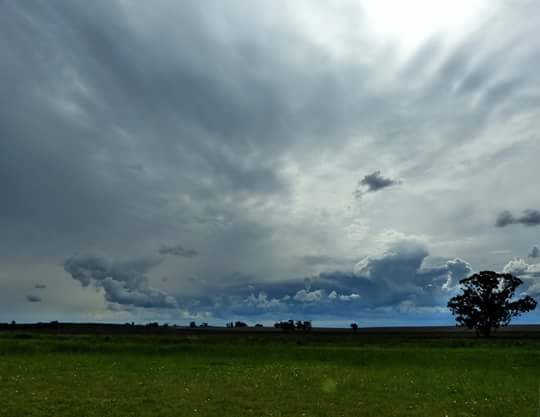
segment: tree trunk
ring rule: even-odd
[[[490,337],[491,335],[491,326],[487,325],[488,326],[483,326],[478,329],[479,334],[483,337]]]

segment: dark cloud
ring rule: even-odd
[[[221,288],[218,295],[199,297],[195,299],[182,298],[182,304],[187,306],[213,312],[216,316],[227,317],[231,315],[254,316],[272,313],[279,315],[288,314],[307,314],[321,316],[348,316],[372,309],[394,309],[406,306],[409,311],[419,308],[441,308],[449,295],[455,290],[459,280],[469,275],[473,269],[468,263],[460,259],[449,260],[435,267],[425,267],[424,263],[429,254],[426,246],[410,239],[393,243],[382,255],[365,257],[357,264],[354,272],[341,272],[322,273],[312,277],[271,283],[252,281],[248,284]]]
[[[28,300],[26,301],[33,303],[37,303],[42,302],[42,301],[41,297],[33,295],[27,295],[26,299]]]
[[[426,235],[440,252],[484,260],[483,255],[493,249],[495,229],[481,230],[492,195],[512,195],[524,207],[535,207],[534,182],[521,179],[536,177],[538,86],[539,43],[535,41],[540,7],[533,1],[503,9],[490,5],[492,18],[454,42],[440,34],[415,49],[392,44],[369,31],[362,5],[352,0],[337,8],[327,0],[308,5],[269,1],[187,2],[128,3],[115,0],[84,2],[59,0],[52,2],[0,1],[0,188],[3,192],[0,207],[0,276],[33,276],[48,284],[51,292],[77,291],[56,280],[56,263],[70,253],[90,253],[97,248],[108,258],[74,257],[65,262],[65,270],[84,286],[96,286],[115,310],[174,305],[203,313],[305,312],[326,314],[412,306],[432,308],[470,267],[460,259],[426,267],[427,248],[410,243],[383,255],[368,257],[352,272],[353,259],[380,246],[377,237],[388,228]],[[176,264],[160,259],[125,264],[106,260],[136,258],[166,242],[176,242],[179,237],[206,257]],[[388,201],[370,201],[364,208],[349,203],[359,167],[379,168],[359,181],[357,194],[382,192]],[[194,249],[169,245],[158,250],[165,255],[195,257]],[[26,309],[9,303],[11,299],[25,300],[3,291],[0,308],[9,313]],[[453,215],[470,189],[476,190],[466,215]],[[509,249],[523,248],[532,236],[506,236]],[[398,193],[384,193],[385,188],[398,185],[394,172],[411,184]],[[152,281],[168,291],[151,288]]]
[[[47,287],[47,285],[42,283],[39,283],[35,284],[34,288],[39,289],[46,289]]]
[[[382,176],[380,170],[374,172],[363,177],[358,183],[361,188],[357,189],[355,192],[355,197],[360,197],[363,192],[375,192],[385,188],[400,184],[400,181],[388,178]]]
[[[87,256],[85,257],[74,257],[67,259],[64,263],[64,269],[76,280],[86,287],[92,284],[97,288],[103,288],[105,295],[105,299],[109,302],[122,305],[149,308],[173,308],[178,307],[175,298],[164,292],[149,287],[148,278],[144,275],[160,262],[153,259],[142,259],[124,263],[114,263],[102,258]]]
[[[14,243],[25,228],[39,236],[53,236],[58,245],[92,246],[96,242],[129,235],[137,240],[176,228],[192,226],[202,213],[237,211],[242,201],[274,194],[287,195],[288,183],[280,174],[278,142],[271,132],[285,119],[279,114],[283,99],[277,97],[271,85],[265,85],[238,54],[240,62],[231,62],[235,43],[225,47],[223,39],[213,32],[211,19],[195,4],[170,10],[183,24],[175,25],[179,43],[156,45],[133,25],[121,3],[98,1],[91,6],[62,1],[54,4],[34,6],[16,3],[2,3],[0,49],[3,62],[10,61],[0,71],[0,76],[6,81],[2,96],[10,100],[0,110],[0,174],[6,195],[0,208],[2,229],[12,233]],[[46,62],[45,56],[55,57],[54,65]],[[172,214],[175,220],[167,222],[161,220]],[[233,74],[242,82],[230,82]],[[220,64],[224,71],[212,71]],[[154,181],[158,176],[170,181]],[[33,114],[29,120],[22,114]],[[54,245],[42,245],[54,250]]]
[[[181,257],[191,258],[197,256],[198,252],[193,249],[187,249],[185,248],[181,245],[176,245],[172,246],[162,246],[159,250],[159,254],[166,255],[171,255]]]
[[[536,226],[540,225],[540,211],[536,210],[525,210],[523,215],[517,218],[517,222],[526,226]]]
[[[505,227],[516,222],[512,214],[507,210],[506,210],[502,212],[498,215],[498,216],[495,223],[496,227]]]
[[[516,224],[521,224],[529,227],[536,226],[540,226],[540,211],[531,209],[527,209],[529,210],[524,210],[522,215],[517,217],[513,215],[510,211],[506,210],[500,213],[497,218],[495,224],[498,227],[505,227],[509,225]]]
[[[528,257],[533,258],[539,258],[540,256],[540,247],[537,245],[533,245],[533,246],[530,251],[528,255]]]

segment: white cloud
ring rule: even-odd
[[[295,301],[298,301],[304,303],[312,303],[319,302],[323,298],[324,294],[322,290],[309,291],[305,290],[299,290],[293,297]]]
[[[540,296],[540,263],[529,264],[522,258],[514,258],[507,263],[503,268],[503,272],[512,274],[522,279],[524,283],[524,288],[520,287],[517,291],[522,291],[532,296]]]

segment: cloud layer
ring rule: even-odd
[[[460,259],[452,259],[432,265],[425,264],[429,254],[427,246],[418,240],[401,238],[391,243],[380,255],[367,256],[360,260],[351,272],[339,271],[323,273],[307,278],[302,277],[274,282],[251,280],[234,285],[205,282],[198,291],[188,296],[179,294],[168,294],[152,289],[145,274],[159,264],[153,259],[143,259],[122,263],[116,263],[94,257],[80,257],[67,259],[64,266],[66,271],[84,287],[91,285],[103,291],[104,298],[116,308],[120,306],[153,308],[158,309],[179,308],[185,311],[201,311],[213,317],[224,319],[232,316],[251,317],[268,316],[299,315],[345,317],[371,311],[416,311],[425,309],[437,312],[451,293],[456,290],[458,281],[472,273],[471,265]]]
[[[3,193],[0,208],[0,320],[33,320],[33,314],[54,319],[130,321],[130,317],[225,317],[229,315],[295,313],[321,318],[371,312],[391,324],[413,316],[420,322],[452,322],[442,310],[458,279],[471,270],[501,270],[512,257],[526,255],[537,240],[537,227],[510,227],[538,225],[540,197],[537,191],[540,106],[540,42],[536,40],[540,19],[539,2],[446,2],[394,4],[387,12],[376,2],[359,0],[183,2],[160,0],[151,3],[116,0],[77,1],[59,0],[52,2],[0,1],[0,189]],[[47,294],[29,308],[27,293]]]
[[[181,257],[191,258],[196,256],[199,254],[193,249],[187,249],[185,248],[181,245],[176,245],[172,246],[162,246],[159,250],[159,254],[166,255],[171,255]]]
[[[173,297],[161,291],[151,288],[147,278],[144,274],[158,264],[154,259],[143,259],[132,262],[122,263],[112,263],[104,259],[96,257],[74,257],[66,260],[63,268],[76,280],[86,287],[92,284],[97,288],[103,290],[106,301],[127,306],[149,308],[173,308],[177,306]]]

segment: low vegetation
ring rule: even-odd
[[[377,416],[460,416],[513,417],[536,416],[540,375],[540,343],[538,339],[518,340],[511,337],[483,339],[430,336],[364,335],[351,331],[346,338],[319,336],[314,333],[271,335],[214,335],[200,332],[181,336],[103,336],[47,335],[16,333],[0,335],[0,416],[11,417],[49,416],[64,417],[134,416],[138,417],[201,416]]]

